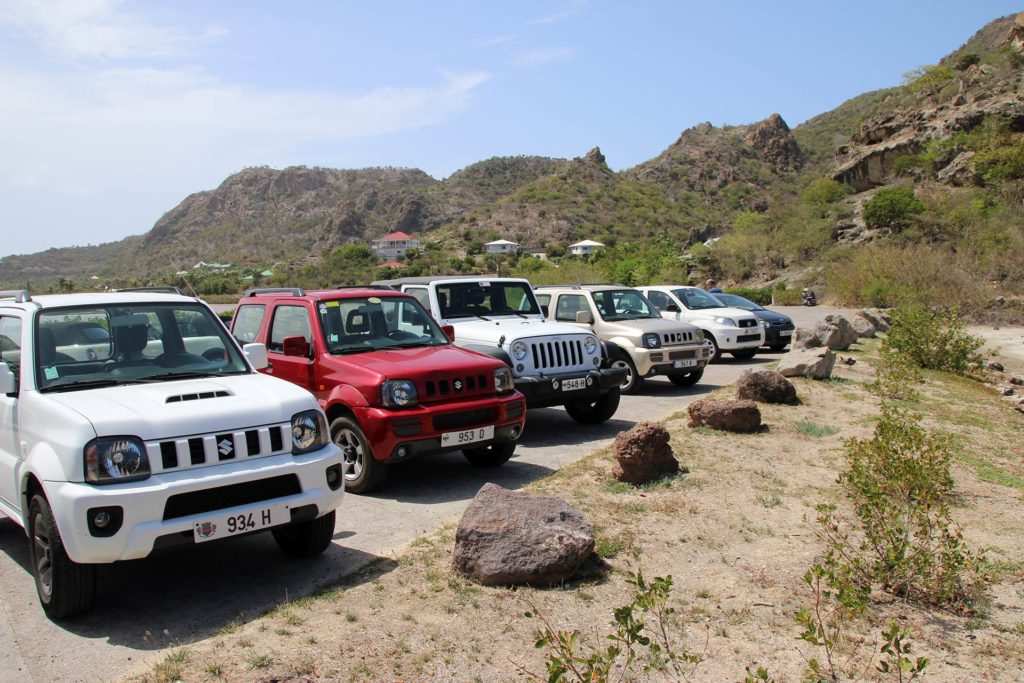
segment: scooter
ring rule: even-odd
[[[801,293],[801,299],[803,304],[807,306],[816,306],[816,299],[815,295],[813,291],[808,289],[804,289]]]

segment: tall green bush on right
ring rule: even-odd
[[[885,342],[886,347],[902,354],[922,368],[963,374],[980,363],[978,352],[984,341],[967,333],[956,308],[945,311],[936,311],[921,307],[914,306],[895,310],[892,314],[892,323]]]

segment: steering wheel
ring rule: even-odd
[[[209,361],[222,361],[226,360],[226,350],[222,348],[210,348],[202,352],[203,358]]]
[[[388,332],[386,336],[389,339],[396,341],[404,341],[417,339],[421,336],[404,330],[396,329]]]
[[[182,351],[178,352],[170,352],[159,355],[154,359],[154,363],[161,367],[177,367],[194,363],[205,363],[206,359],[201,356],[187,352]]]

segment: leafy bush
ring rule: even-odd
[[[838,481],[854,505],[857,521],[854,525],[840,516],[835,505],[819,505],[819,522],[829,549],[822,564],[831,584],[852,605],[865,600],[876,587],[906,600],[971,612],[976,610],[985,593],[986,557],[969,549],[951,518],[947,499],[953,485],[950,467],[952,448],[949,436],[929,433],[920,425],[920,417],[884,403],[881,417],[872,439],[849,439],[843,444],[848,467]]]
[[[881,189],[869,200],[864,204],[863,217],[868,226],[873,228],[901,226],[912,216],[921,213],[925,210],[925,206],[916,196],[912,187],[905,186]]]
[[[900,353],[921,368],[939,370],[963,374],[979,363],[980,358],[977,352],[984,340],[966,333],[964,322],[960,319],[956,308],[946,311],[934,311],[919,306],[896,309],[892,315],[891,326],[883,347]]]
[[[773,304],[781,306],[791,306],[802,305],[801,291],[796,289],[787,289],[783,288],[773,290]]]
[[[968,53],[960,56],[954,68],[958,71],[964,71],[973,65],[977,64],[981,61],[979,55],[972,53]]]
[[[769,306],[772,302],[772,289],[768,288],[729,288],[726,293],[737,295],[748,299],[753,302],[763,306]]]
[[[955,78],[955,74],[950,67],[943,65],[926,65],[910,71],[904,74],[904,80],[909,91],[913,93],[919,93],[923,92],[930,93],[942,88],[946,84]]]
[[[819,178],[807,186],[800,194],[800,198],[802,202],[819,206],[833,204],[843,199],[846,195],[846,191],[840,183],[830,178]]]
[[[920,395],[914,387],[921,382],[922,378],[919,366],[904,354],[885,344],[881,350],[875,381],[866,385],[867,389],[885,399],[910,401],[919,399]]]

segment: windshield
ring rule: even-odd
[[[417,300],[410,296],[375,297],[376,296],[319,301],[317,307],[321,327],[328,352],[338,354],[386,349],[444,345],[449,343],[445,334]]]
[[[713,296],[697,288],[682,288],[673,290],[673,294],[681,301],[688,310],[702,310],[725,307],[719,299],[717,294]]]
[[[206,307],[195,303],[158,304],[154,303],[128,304],[119,303],[111,305],[48,309],[39,314],[35,364],[39,390],[69,390],[93,386],[162,381],[201,376],[217,376],[245,373],[249,371],[235,345],[230,342],[225,329]]]
[[[437,285],[436,289],[442,319],[462,317],[486,317],[490,316],[540,314],[540,310],[527,282],[493,282],[482,280]]]
[[[716,294],[715,297],[723,302],[725,305],[750,311],[765,310],[763,307],[739,295],[727,294]]]
[[[603,290],[593,292],[593,299],[603,320],[610,322],[632,319],[653,318],[662,318],[647,298],[639,291],[628,289],[622,290]]]

